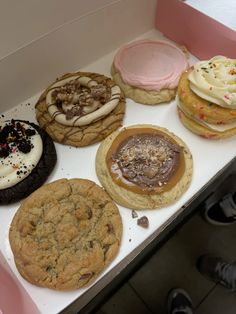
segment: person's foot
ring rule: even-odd
[[[219,202],[206,206],[204,214],[205,219],[210,223],[216,225],[223,226],[231,224],[235,222],[236,222],[236,191],[234,194],[228,193],[230,194],[225,195]]]
[[[167,299],[167,304],[168,314],[191,314],[193,313],[192,308],[192,302],[190,297],[186,291],[182,289],[178,288],[176,289],[172,289],[169,293]]]
[[[209,279],[213,280],[214,282],[219,283],[225,286],[225,287],[234,291],[236,290],[236,263],[228,263],[226,262],[222,259],[221,258],[209,255],[203,255],[198,258],[197,264],[196,266],[200,273],[204,275]]]

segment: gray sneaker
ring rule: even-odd
[[[190,297],[186,291],[182,289],[178,288],[174,289],[172,289],[169,293],[167,299],[167,306],[168,314],[193,314],[192,306],[192,302]]]
[[[220,201],[206,206],[204,214],[205,219],[210,223],[215,225],[222,226],[226,226],[236,222],[236,192],[233,194],[229,193],[224,196]]]
[[[213,280],[214,282],[222,284],[222,285],[231,290],[234,291],[236,290],[236,262],[232,263],[228,263],[226,262],[222,259],[218,257],[207,255],[203,255],[198,258],[197,264],[196,266],[200,273],[204,275],[209,279]]]

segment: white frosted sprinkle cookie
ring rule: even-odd
[[[229,137],[236,134],[236,60],[227,58],[222,56],[216,56],[209,60],[205,61],[199,61],[188,71],[182,74],[178,87],[178,96],[177,98],[178,112],[181,122],[192,132],[209,139],[219,139]]]

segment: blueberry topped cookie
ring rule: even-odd
[[[26,198],[16,213],[10,226],[9,239],[17,268],[22,276],[31,283],[40,286],[58,290],[70,290],[77,289],[94,281],[97,277],[114,258],[118,251],[120,245],[122,233],[122,223],[118,208],[104,190],[93,182],[85,179],[60,179],[43,186]]]
[[[0,122],[0,204],[5,204],[20,200],[28,195],[40,186],[41,186],[51,172],[56,162],[56,152],[53,142],[47,134],[38,126],[27,121],[19,120]]]
[[[102,75],[94,73],[77,72],[65,75],[57,80],[51,85],[47,89],[42,95],[36,105],[36,117],[41,127],[56,141],[67,145],[78,146],[86,146],[102,140],[113,131],[121,126],[124,114],[125,106],[124,98],[120,89],[111,79]]]

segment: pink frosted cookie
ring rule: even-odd
[[[135,41],[120,48],[115,56],[112,68],[112,75],[114,80],[121,88],[127,97],[141,103],[154,105],[162,102],[169,101],[175,97],[176,91],[181,74],[188,68],[188,63],[185,55],[181,49],[169,42],[161,40],[153,40],[147,39],[145,40]]]

